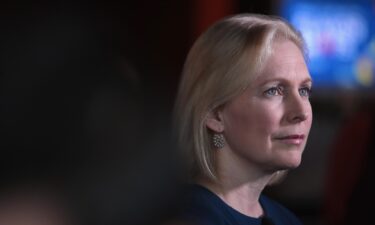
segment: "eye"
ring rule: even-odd
[[[268,89],[263,93],[267,96],[275,96],[282,95],[283,93],[282,88],[280,87],[272,87]]]
[[[304,87],[299,89],[299,94],[304,97],[310,97],[311,95],[311,94],[312,91],[310,87]]]

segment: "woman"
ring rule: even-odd
[[[303,38],[289,24],[278,18],[261,15],[243,14],[227,18],[218,22],[211,27],[196,41],[189,54],[185,63],[176,103],[175,116],[176,127],[179,137],[179,144],[189,160],[188,165],[191,171],[193,185],[189,188],[190,195],[182,214],[182,219],[195,224],[248,224],[300,224],[299,220],[286,208],[262,195],[263,189],[282,172],[299,166],[312,121],[312,111],[309,99],[312,82],[304,60],[305,51]]]

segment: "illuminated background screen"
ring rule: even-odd
[[[303,35],[306,41],[309,53],[309,59],[308,66],[316,88],[332,88],[366,90],[375,90],[375,21],[375,6],[374,1],[366,0],[347,1],[343,0],[339,1],[289,0],[283,0],[280,10],[280,14],[295,26]]]

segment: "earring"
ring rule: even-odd
[[[219,149],[224,147],[225,145],[225,140],[223,134],[219,133],[215,133],[212,138],[214,147],[219,148]]]

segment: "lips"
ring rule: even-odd
[[[274,138],[277,140],[282,142],[286,144],[290,144],[297,145],[301,144],[305,138],[305,135],[302,135],[295,134],[291,135],[288,135]]]

